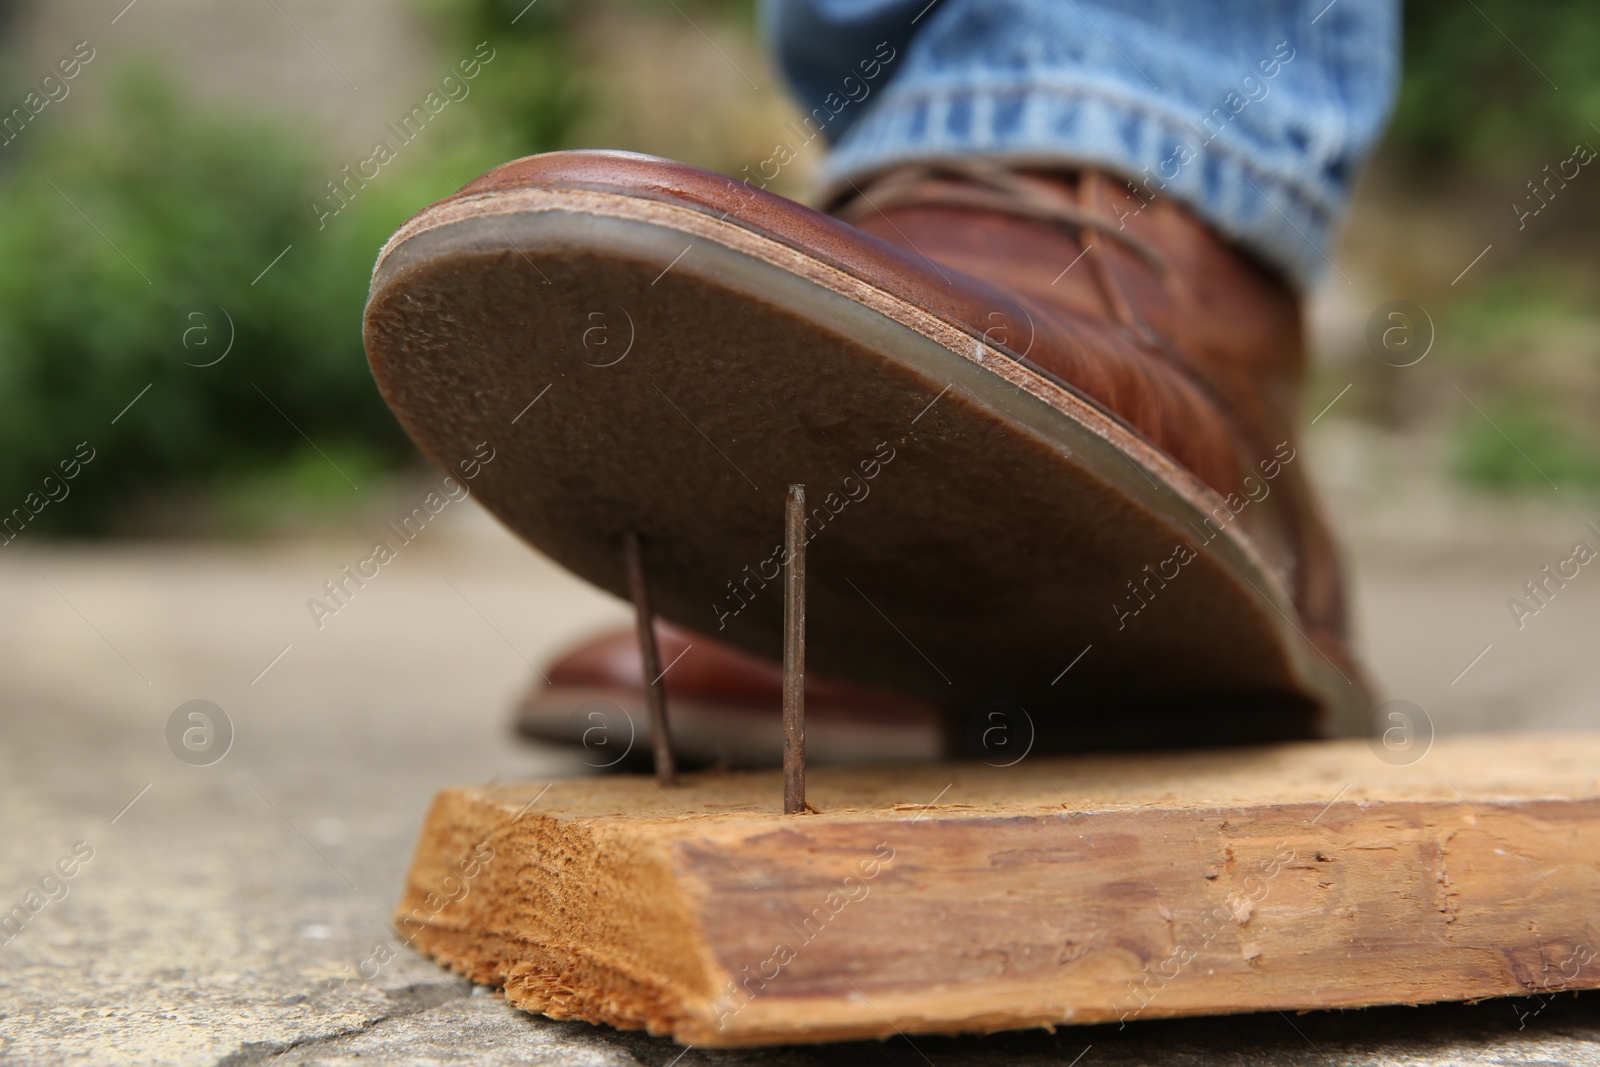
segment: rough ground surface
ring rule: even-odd
[[[490,991],[465,985],[400,945],[386,924],[426,803],[439,785],[581,770],[574,758],[521,745],[507,735],[507,706],[536,663],[572,639],[625,617],[619,604],[583,590],[462,506],[446,513],[318,630],[304,601],[367,551],[378,527],[320,541],[275,547],[9,545],[0,571],[0,806],[0,911],[11,911],[80,840],[94,855],[0,952],[0,1063],[340,1064],[344,1063],[837,1064],[1429,1064],[1600,1063],[1600,995],[1414,1009],[1162,1022],[969,1039],[711,1053],[579,1024],[557,1024],[512,1010]],[[1583,574],[1518,632],[1504,603],[1544,566],[1566,556],[1600,506],[1567,512],[1411,511],[1398,528],[1375,521],[1352,491],[1339,511],[1356,534],[1362,631],[1388,695],[1417,701],[1440,731],[1593,726],[1600,670],[1591,642],[1600,628],[1600,579]],[[166,721],[179,704],[200,697],[222,706],[237,731],[231,750],[213,766],[186,766],[168,749]],[[1485,644],[1493,648],[1457,679]]]

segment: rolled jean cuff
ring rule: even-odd
[[[840,194],[869,174],[901,164],[978,154],[1017,165],[1056,166],[1094,165],[1126,180],[1143,201],[1170,196],[1304,290],[1331,266],[1329,243],[1344,209],[1342,189],[1306,181],[1304,161],[1284,148],[1281,168],[1270,166],[1272,149],[1254,143],[1247,152],[1228,145],[1228,129],[1207,138],[1208,129],[1095,86],[1053,86],[1031,80],[1027,85],[922,87],[894,84],[859,118],[821,167],[819,177],[830,196]],[[1185,162],[1179,145],[1192,153]]]

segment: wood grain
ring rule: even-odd
[[[1418,1003],[1600,987],[1600,735],[1469,738],[1439,742],[1413,766],[1388,766],[1362,740],[1153,755],[876,769],[811,769],[807,797],[818,813],[783,816],[780,772],[689,776],[665,792],[645,778],[596,778],[441,791],[429,813],[395,922],[417,947],[531,1011],[665,1033],[694,1046],[731,1046],[932,1032],[949,1033],[1185,1015]]]

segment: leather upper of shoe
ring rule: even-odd
[[[1346,663],[1345,614],[1336,552],[1293,450],[1305,364],[1299,301],[1285,284],[1167,196],[1142,199],[1118,180],[1096,171],[1022,172],[975,160],[899,168],[852,187],[833,207],[847,222],[723,176],[663,159],[623,152],[562,152],[524,158],[501,166],[466,186],[453,200],[532,186],[609,192],[672,203],[737,224],[806,253],[940,317],[1088,401],[1159,449],[1220,497],[1218,524],[1238,521],[1284,579],[1311,640]]]
[[[1282,458],[1294,452],[1306,364],[1300,301],[1281,279],[1238,249],[1169,197],[1140,198],[1127,184],[1094,170],[1060,173],[1013,172],[984,160],[901,167],[848,192],[833,212],[869,233],[910,247],[933,263],[971,275],[1012,294],[1031,319],[1027,324],[991,319],[987,336],[1007,335],[1003,346],[1030,364],[1086,393],[1176,459],[1220,496],[1253,538],[1282,573],[1308,625],[1341,641],[1347,624],[1337,552],[1302,467]],[[1044,328],[1017,336],[1042,320]]]

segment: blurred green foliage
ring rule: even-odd
[[[1454,208],[1458,218],[1496,220],[1498,228],[1479,239],[1495,241],[1495,254],[1462,289],[1441,293],[1439,360],[1475,379],[1468,389],[1484,413],[1454,401],[1444,431],[1453,474],[1470,485],[1491,491],[1600,489],[1600,440],[1592,430],[1600,416],[1600,351],[1596,351],[1596,273],[1589,236],[1600,223],[1600,200],[1581,184],[1555,204],[1561,219],[1518,233],[1509,205],[1545,164],[1553,165],[1580,142],[1600,148],[1600,5],[1588,0],[1419,2],[1404,5],[1404,77],[1395,115],[1382,152],[1404,177],[1397,193],[1426,211]],[[1449,398],[1454,369],[1433,382],[1440,395]]]
[[[1471,297],[1451,304],[1440,319],[1440,334],[1453,339],[1442,353],[1437,387],[1444,394],[1444,377],[1465,376],[1467,390],[1482,411],[1463,403],[1447,429],[1453,473],[1468,484],[1495,491],[1523,490],[1548,491],[1551,481],[1564,490],[1591,491],[1600,487],[1600,439],[1592,429],[1600,420],[1600,331],[1592,298],[1593,278],[1546,266],[1488,276]]]
[[[361,314],[375,251],[406,217],[506,157],[559,147],[583,113],[582,75],[567,43],[574,4],[543,0],[512,25],[518,6],[483,0],[429,0],[422,10],[454,39],[444,54],[465,56],[487,39],[498,52],[464,104],[428,134],[425,148],[405,149],[320,229],[312,200],[332,203],[325,182],[340,175],[309,134],[186,99],[157,70],[135,66],[106,72],[117,81],[106,108],[37,123],[6,148],[0,180],[0,516],[28,507],[30,529],[81,532],[116,530],[130,504],[153,493],[201,490],[217,504],[224,528],[274,524],[274,514],[334,503],[355,483],[415,460],[413,451],[376,391],[361,347]],[[41,484],[82,440],[96,451],[62,501],[39,507]]]
[[[1461,3],[1418,0],[1404,5],[1404,80],[1387,145],[1393,155],[1413,165],[1432,168],[1458,162],[1497,172],[1508,166],[1521,172],[1532,158],[1545,163],[1550,152],[1585,140],[1600,147],[1600,134],[1591,124],[1600,118],[1600,5],[1591,0],[1473,0]]]
[[[1585,433],[1555,415],[1558,408],[1547,398],[1537,398],[1505,391],[1480,413],[1469,406],[1459,416],[1453,435],[1455,472],[1469,482],[1492,489],[1548,491],[1552,484],[1562,489],[1591,490],[1600,486],[1600,449],[1592,433]]]
[[[372,390],[355,333],[375,232],[357,224],[314,235],[306,194],[318,169],[306,146],[277,130],[195,110],[149,71],[124,71],[111,109],[84,122],[42,125],[5,179],[0,206],[0,505],[10,510],[81,440],[97,453],[62,504],[44,509],[39,525],[96,529],[113,522],[117,507],[143,486],[216,477],[231,471],[273,464],[304,442],[269,400],[330,448],[349,441],[382,453],[401,445],[392,420],[366,399]],[[284,259],[253,284],[265,267],[292,243]]]

